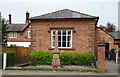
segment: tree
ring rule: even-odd
[[[114,32],[116,30],[116,26],[113,24],[109,22],[107,22],[106,26],[102,25],[99,26],[99,28],[107,32]]]
[[[6,36],[7,25],[7,21],[3,18],[2,17],[0,12],[0,46],[3,46],[7,45],[7,36],[6,38],[7,34]]]
[[[116,26],[115,25],[108,22],[106,26],[106,27],[105,31],[110,32],[114,32],[116,30]]]

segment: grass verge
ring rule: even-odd
[[[38,71],[64,71],[68,72],[66,71],[76,72],[80,72],[84,73],[82,72],[87,73],[89,72],[94,73],[105,73],[97,69],[95,70],[89,70],[81,69],[77,70],[73,69],[75,70],[67,69],[62,69],[54,68],[48,69],[36,68],[23,68],[15,69],[11,69],[7,68],[6,70],[25,70]]]

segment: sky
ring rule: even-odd
[[[89,3],[88,0],[3,0],[1,3],[0,10],[2,14],[2,16],[6,19],[8,19],[8,14],[12,14],[12,23],[24,23],[25,21],[25,14],[27,10],[30,14],[30,17],[36,16],[52,12],[59,10],[66,9],[68,9],[83,13],[95,16],[99,16],[99,18],[98,25],[103,24],[101,25],[106,25],[107,22],[109,22],[117,26],[118,28],[118,0],[99,0],[101,1],[93,0],[89,0]]]

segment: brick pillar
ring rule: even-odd
[[[99,70],[103,71],[104,73],[105,71],[105,44],[99,44],[98,47],[98,66],[97,66]]]

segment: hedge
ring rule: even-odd
[[[30,62],[31,60],[31,65],[51,65],[52,59],[53,56],[51,52],[32,52],[29,56]]]
[[[87,66],[91,65],[92,61],[92,55],[91,54],[86,52],[86,53],[79,54],[75,53],[64,53],[64,52],[60,54],[61,65],[83,65]]]
[[[7,54],[7,66],[13,66],[15,63],[15,51],[4,51],[2,52]]]
[[[61,54],[60,52],[60,57],[61,65],[83,65],[87,66],[91,65],[92,61],[92,55],[89,53],[78,54],[76,53],[66,53],[62,52]],[[53,56],[54,55],[50,52],[32,52],[29,56],[31,63],[31,65],[51,65],[52,60]]]

